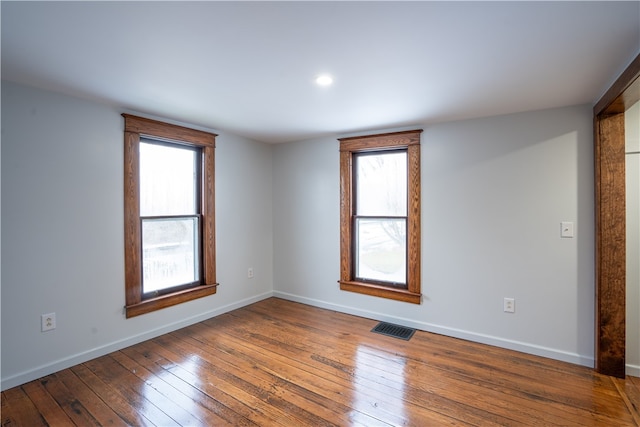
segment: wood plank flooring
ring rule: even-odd
[[[378,322],[274,298],[245,307],[2,392],[1,411],[2,426],[130,425],[139,426],[433,426],[448,425],[503,426],[640,426],[640,378],[627,377],[625,381],[602,375],[584,367],[419,331],[409,342],[369,332]]]

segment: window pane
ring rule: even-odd
[[[356,223],[356,278],[402,284],[406,284],[406,219],[365,219],[357,218]]]
[[[356,162],[356,203],[357,215],[378,216],[406,216],[407,208],[407,156],[406,151],[400,152],[393,152],[378,154],[359,154],[355,156]]]
[[[140,142],[140,216],[147,216],[188,215],[197,213],[197,188],[196,184],[198,152],[194,149],[185,147],[164,145]]]
[[[199,231],[198,217],[188,217],[190,218],[148,219],[142,219],[143,277],[143,293],[151,292],[198,281],[200,277],[198,264],[199,254],[198,229]]]

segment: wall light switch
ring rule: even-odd
[[[572,222],[561,222],[561,237],[564,238],[573,238],[574,236],[574,223]]]

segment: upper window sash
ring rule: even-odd
[[[407,193],[407,149],[353,153],[353,189],[354,193],[353,214],[360,216],[391,216],[406,217],[408,200]]]

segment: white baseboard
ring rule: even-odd
[[[626,364],[626,368],[625,372],[627,376],[628,375],[636,377],[640,377],[640,366],[638,365]]]
[[[336,304],[279,291],[274,291],[274,297],[285,299],[313,306],[332,310],[361,317],[398,324],[404,326],[452,337],[513,350],[593,368],[595,363],[593,357],[578,354],[536,345],[468,331],[413,320],[347,306]]]
[[[592,357],[562,351],[540,346],[462,330],[388,315],[381,313],[327,302],[278,291],[265,293],[229,304],[171,324],[77,354],[38,367],[0,380],[0,387],[2,391],[25,383],[127,347],[234,310],[273,296],[287,300],[376,320],[389,322],[426,331],[471,341],[500,347],[589,367],[594,367],[594,361]],[[640,366],[627,364],[625,374],[640,377]]]
[[[261,294],[220,307],[149,331],[104,345],[90,350],[57,360],[38,367],[0,380],[0,389],[3,391],[68,368],[110,353],[182,328],[237,309],[273,296],[273,291]]]

